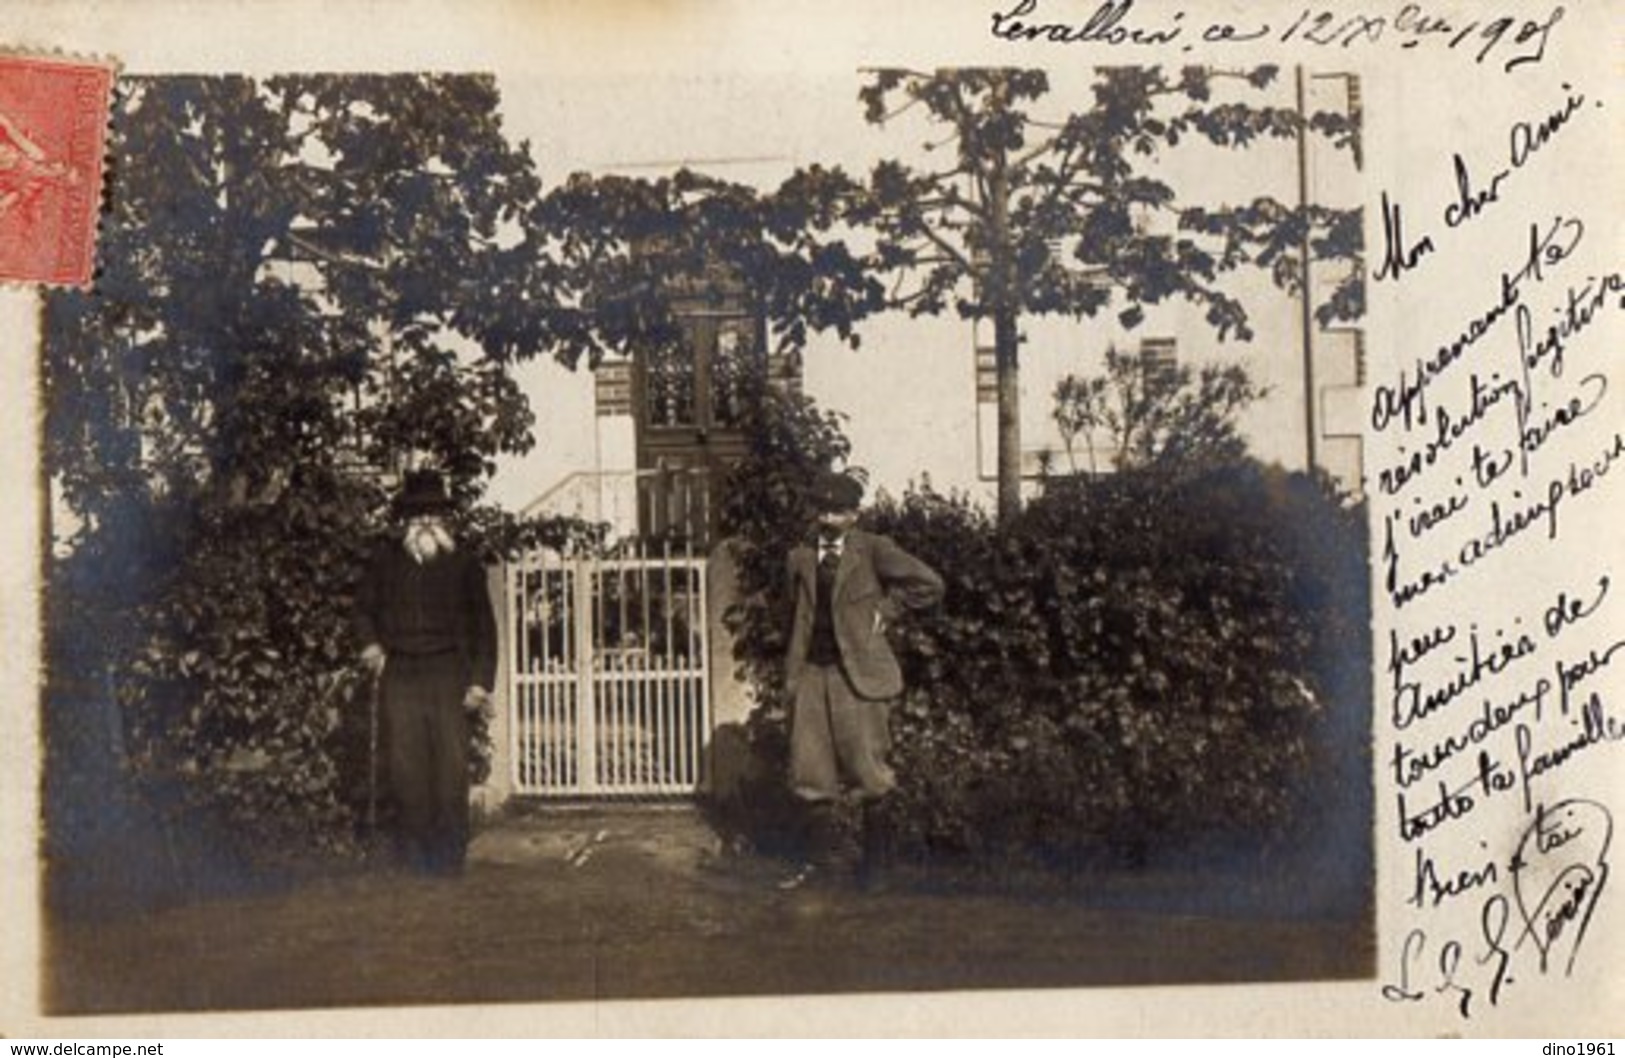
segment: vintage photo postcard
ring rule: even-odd
[[[1625,807],[1622,364],[1620,10],[1592,0],[755,2],[21,2],[0,13],[0,363],[5,375],[3,855],[8,889],[3,1034],[14,1037],[723,1035],[1511,1036],[1583,1042],[1624,1032],[1615,818]]]

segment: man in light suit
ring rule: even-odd
[[[782,885],[796,889],[832,867],[836,840],[835,806],[848,786],[862,807],[863,851],[859,879],[873,882],[885,835],[879,817],[883,800],[897,782],[886,758],[890,746],[889,713],[892,701],[904,690],[900,667],[885,634],[888,624],[903,611],[928,607],[940,601],[945,590],[941,576],[886,537],[854,529],[864,488],[851,476],[829,473],[816,483],[812,500],[819,513],[816,543],[794,547],[787,562],[794,614],[786,660],[786,685],[792,700],[790,781],[794,794],[808,806],[808,856],[803,866]]]

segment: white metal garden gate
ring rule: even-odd
[[[509,567],[506,586],[514,647],[508,672],[512,768],[516,793],[541,796],[692,795],[698,786],[710,721],[705,558],[663,547],[656,554],[637,544],[612,557],[567,557],[542,550]]]

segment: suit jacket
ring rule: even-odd
[[[846,533],[832,593],[832,617],[843,668],[855,692],[863,698],[882,699],[898,696],[903,688],[900,666],[884,633],[887,624],[903,610],[932,606],[942,598],[945,584],[937,573],[884,536],[853,529]],[[792,550],[787,563],[794,613],[786,662],[786,681],[792,687],[804,670],[811,640],[817,576],[817,550],[805,544]]]

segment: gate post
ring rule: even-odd
[[[573,633],[577,682],[575,725],[577,745],[577,788],[584,793],[596,792],[599,788],[597,702],[595,686],[595,635],[593,601],[598,570],[586,559],[578,556],[571,561],[574,568],[574,628]]]
[[[487,568],[487,589],[491,596],[498,627],[497,644],[498,667],[492,690],[492,713],[489,723],[491,746],[490,772],[485,782],[472,791],[472,803],[477,812],[488,814],[500,808],[515,792],[515,726],[512,712],[514,705],[512,673],[515,665],[515,626],[523,618],[516,606],[509,564],[499,563]]]

